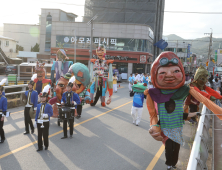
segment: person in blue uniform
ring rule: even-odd
[[[6,116],[7,104],[7,99],[3,94],[3,90],[4,90],[3,86],[0,86],[0,134],[1,138],[0,143],[4,143],[5,139],[5,135],[3,127],[4,123],[4,117]]]
[[[47,103],[48,93],[44,92],[40,94],[41,103],[37,105],[37,108],[35,120],[37,125],[38,133],[38,147],[37,151],[39,151],[43,150],[43,149],[42,136],[44,141],[45,150],[48,150],[49,142],[48,138],[49,134],[49,130],[50,118],[53,114],[53,110],[51,105]]]
[[[78,94],[72,91],[73,85],[73,83],[71,82],[69,82],[66,88],[67,88],[67,91],[65,93],[64,92],[62,96],[61,103],[62,105],[66,105],[68,107],[72,107],[72,105],[75,105],[75,115],[77,115],[76,108],[77,110],[77,105],[80,105],[81,101],[80,103],[80,99],[78,95]],[[60,139],[64,139],[67,138],[67,120],[64,120],[63,123],[63,128],[64,136]],[[72,138],[73,132],[74,117],[73,119],[69,119],[70,125],[70,138]],[[74,113],[74,110],[73,111]]]
[[[32,121],[29,113],[30,109],[34,109],[34,112],[36,112],[37,108],[38,99],[38,95],[37,91],[33,90],[33,85],[34,87],[35,82],[31,80],[28,84],[28,89],[30,89],[26,91],[25,94],[27,100],[27,104],[25,105],[24,114],[25,130],[24,134],[29,134],[29,124],[30,126],[32,135],[34,132],[34,128],[33,123]]]

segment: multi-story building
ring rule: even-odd
[[[106,57],[110,59],[114,59],[114,67],[118,68],[121,73],[128,73],[137,72],[142,73],[147,72],[148,69],[147,64],[150,68],[152,55],[153,38],[152,36],[153,32],[151,27],[145,24],[113,23],[93,23],[93,41],[92,45],[93,49],[93,56],[96,56],[95,49],[97,45],[105,43],[107,48]],[[67,54],[70,60],[74,60],[74,54],[76,54],[76,61],[88,65],[89,56],[91,28],[84,22],[75,22],[76,15],[71,13],[66,12],[58,9],[42,9],[41,15],[40,30],[40,54],[38,54],[38,59],[42,59],[55,60],[56,56],[56,53],[62,45],[65,49]]]
[[[31,47],[34,47],[36,43],[39,43],[40,33],[40,27],[39,25],[21,24],[14,24],[4,23],[3,34],[3,36],[10,37],[17,41],[17,44],[23,47],[24,49],[24,51],[28,51],[29,53],[31,51]]]
[[[7,57],[14,58],[16,58],[17,54],[16,51],[16,47],[17,41],[12,38],[7,37],[3,36],[0,36],[0,47]]]
[[[162,39],[163,26],[164,10],[165,4],[165,0],[143,0],[135,1],[117,0],[119,1],[113,0],[106,1],[102,0],[86,0],[85,3],[85,9],[84,22],[88,22],[90,19],[96,15],[98,16],[96,20],[93,22],[98,23],[98,22],[111,23],[121,23],[140,24],[145,25],[143,24],[150,26],[153,31],[154,29],[154,43]],[[154,47],[153,52],[156,58],[161,51],[158,47]]]

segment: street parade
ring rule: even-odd
[[[222,121],[222,108],[217,105],[213,102],[217,99],[222,99],[222,96],[214,90],[205,85],[208,80],[208,72],[202,65],[198,68],[191,83],[185,86],[185,72],[179,59],[173,52],[163,52],[157,57],[152,66],[150,76],[145,74],[140,77],[137,72],[135,76],[130,75],[129,80],[129,94],[133,99],[133,105],[131,111],[134,125],[138,126],[142,118],[143,106],[144,100],[146,100],[147,109],[146,113],[150,115],[150,128],[148,132],[157,141],[162,141],[165,146],[166,158],[166,164],[169,168],[176,168],[180,147],[184,144],[183,135],[183,127],[184,121],[196,122],[201,115],[199,111],[199,104],[202,103],[207,107]],[[25,135],[31,134],[35,133],[35,128],[37,128],[38,140],[38,147],[37,151],[42,151],[44,144],[45,150],[49,150],[49,133],[50,119],[54,118],[58,119],[58,125],[63,124],[63,135],[62,139],[68,138],[67,131],[67,122],[69,127],[69,137],[73,138],[75,118],[79,119],[84,111],[83,105],[88,104],[92,106],[96,105],[99,98],[101,99],[101,106],[104,107],[110,104],[114,89],[113,83],[116,79],[112,71],[112,60],[105,60],[105,56],[106,50],[104,44],[97,47],[96,52],[98,59],[91,59],[90,71],[83,63],[75,63],[71,65],[66,65],[67,56],[63,49],[59,49],[57,53],[57,61],[53,64],[57,64],[57,69],[52,69],[51,79],[45,79],[45,72],[44,63],[36,62],[36,73],[28,83],[28,89],[24,94],[23,101],[25,105],[24,110]],[[7,99],[4,95],[4,86],[0,85],[0,101],[1,117],[0,127],[1,139],[0,143],[4,143],[8,135],[4,133],[4,121],[7,111]],[[105,94],[108,90],[109,96],[106,102]],[[56,77],[53,77],[55,71]]]
[[[205,0],[186,1],[170,0],[131,0],[125,1],[117,0],[46,0],[8,0],[1,3],[0,18],[0,170],[61,170],[185,170],[222,170],[222,37],[220,26],[221,6],[222,2],[218,0],[209,1]]]

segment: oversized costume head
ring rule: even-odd
[[[64,49],[60,49],[57,51],[56,60],[59,61],[64,61],[69,59],[66,54],[66,53]]]
[[[96,49],[96,53],[99,58],[100,59],[101,59],[105,58],[106,52],[105,46],[103,45],[99,45]]]
[[[202,65],[196,70],[196,71],[193,82],[194,82],[198,85],[196,86],[203,87],[205,85],[208,79],[208,75],[209,77],[208,72]]]
[[[83,64],[81,63],[77,63],[73,64],[70,68],[68,72],[75,76],[75,80],[74,78],[73,83],[75,83],[76,87],[75,93],[76,92],[78,94],[80,93],[89,85],[90,81],[90,76],[88,68]]]
[[[147,84],[145,83],[140,83],[134,82],[134,85],[132,87],[133,92],[142,93],[147,89]]]
[[[44,67],[45,63],[40,63],[37,61],[35,69],[35,73],[37,73],[37,78],[40,82],[41,81],[44,79],[45,79],[45,73],[46,71]]]
[[[62,95],[65,91],[66,93],[66,87],[68,83],[70,78],[71,78],[71,74],[69,73],[68,72],[65,76],[61,76],[57,82],[56,87],[55,89],[57,98],[61,101],[62,97]]]
[[[152,65],[151,72],[151,79],[154,86],[155,87],[159,89],[177,89],[183,86],[185,82],[185,74],[183,66],[181,62],[175,53],[166,51],[168,52],[163,52],[157,57]]]

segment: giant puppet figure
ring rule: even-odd
[[[49,79],[45,79],[45,77],[46,71],[44,67],[45,63],[39,63],[37,60],[35,71],[36,74],[37,72],[37,77],[33,80],[35,83],[33,89],[37,91],[38,93],[39,94],[40,94],[46,85],[50,84],[51,86],[51,80]]]
[[[56,78],[55,82],[62,76],[63,76],[68,72],[69,68],[73,63],[72,61],[65,61],[69,59],[66,54],[65,50],[63,49],[59,49],[57,52],[56,59],[57,60],[53,62],[53,65],[51,69],[51,79],[53,83],[54,81],[54,73],[56,73]]]
[[[101,104],[104,108],[106,106],[105,101],[105,95],[108,88],[109,94],[109,99],[107,100],[107,104],[110,104],[111,102],[111,97],[113,93],[113,84],[112,75],[113,73],[112,68],[112,64],[114,60],[105,60],[106,50],[104,46],[102,45],[101,45],[97,47],[96,52],[97,55],[99,59],[91,59],[90,73],[91,79],[90,93],[91,101],[91,106],[95,106],[100,96],[101,98]],[[94,100],[93,102],[93,98],[95,91],[96,93],[96,95]]]
[[[217,99],[222,99],[222,96],[217,92],[211,88],[207,86],[206,85],[209,75],[208,76],[208,71],[202,66],[200,66],[197,70],[195,74],[194,79],[189,85],[191,86],[189,87],[194,87],[197,91],[207,98],[213,101]],[[185,102],[184,109],[187,114],[189,109],[190,111],[191,112],[195,112],[199,110],[199,106],[200,102],[194,98],[191,94],[189,94]],[[203,90],[207,92],[200,91]]]
[[[201,102],[213,112],[216,114],[222,113],[222,109],[214,103],[196,91],[194,87],[184,85],[185,79],[185,74],[182,63],[176,55],[172,52],[163,52],[156,59],[153,64],[151,70],[151,79],[154,86],[155,87],[145,91],[144,94],[147,95],[147,101],[146,99],[147,106],[150,116],[150,123],[151,127],[149,131],[153,138],[159,141],[163,141],[165,145],[166,155],[166,164],[169,170],[177,164],[180,146],[183,143],[182,130],[184,122],[184,117],[183,102],[190,93],[197,100]],[[218,116],[222,121],[222,115],[217,115]]]
[[[87,88],[90,82],[90,77],[88,69],[84,64],[78,63],[76,63],[72,65],[69,70],[65,75],[60,77],[56,82],[54,90],[56,94],[56,96],[50,100],[49,101],[50,104],[53,105],[53,117],[58,117],[58,113],[56,103],[61,103],[62,95],[66,90],[66,87],[69,81],[76,85],[71,89],[77,93],[77,94],[86,93]],[[85,103],[89,103],[91,99],[88,97],[87,96],[84,100]],[[81,102],[83,102],[82,100]]]

